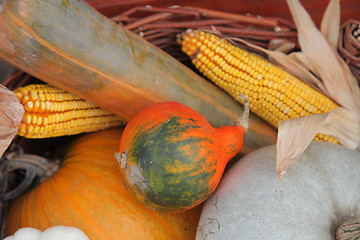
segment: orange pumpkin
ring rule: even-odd
[[[114,154],[118,150],[122,129],[113,129],[87,135],[77,140],[70,148],[59,170],[51,177],[29,192],[18,198],[11,204],[5,227],[5,236],[11,235],[18,229],[22,227],[32,227],[43,230],[55,225],[65,225],[77,227],[86,233],[91,240],[148,239],[187,239],[194,239],[201,208],[197,208],[189,211],[175,214],[157,212],[144,206],[134,199],[123,184]]]

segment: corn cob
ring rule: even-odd
[[[309,86],[299,79],[261,57],[244,50],[213,34],[199,30],[187,30],[178,40],[182,47],[183,52],[190,56],[195,67],[206,77],[212,81],[234,98],[243,104],[244,100],[237,97],[243,93],[248,99],[250,110],[265,120],[277,129],[279,121],[308,115],[328,112],[339,106],[329,98]],[[322,140],[337,143],[337,140],[333,137],[321,134],[317,134],[314,140]]]
[[[28,138],[45,138],[72,135],[83,133],[96,131],[119,126],[125,125],[125,122],[121,120],[118,116],[102,109],[96,105],[55,87],[45,84],[34,84],[15,89],[14,93],[23,105],[25,110],[23,118],[18,130],[18,135]]]

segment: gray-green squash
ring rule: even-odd
[[[283,180],[279,181],[275,169],[276,146],[270,146],[254,151],[238,161],[227,171],[215,192],[205,204],[198,227],[196,239],[255,240],[259,239],[266,240],[321,240],[344,239],[358,239],[360,233],[353,230],[359,226],[360,210],[360,152],[347,149],[339,145],[325,142],[312,142],[306,151],[284,176]],[[351,222],[342,226],[345,227],[338,230],[339,239],[335,237],[337,227],[347,221]],[[354,235],[344,237],[345,233]]]

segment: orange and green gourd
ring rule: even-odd
[[[174,102],[163,102],[151,105],[140,112],[127,124],[120,142],[120,149],[116,156],[120,164],[122,176],[126,186],[136,199],[150,208],[170,212],[183,211],[195,207],[207,199],[216,188],[221,178],[226,165],[230,159],[238,153],[243,143],[244,128],[238,125],[213,128],[204,117],[186,105]]]

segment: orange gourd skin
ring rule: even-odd
[[[125,184],[136,199],[148,207],[163,211],[183,211],[195,207],[207,199],[216,188],[229,160],[239,152],[243,142],[244,129],[239,126],[226,126],[218,128],[213,128],[204,117],[186,105],[174,102],[164,102],[154,104],[142,110],[127,124],[121,139],[119,151],[124,157],[126,164],[122,166],[122,174]]]
[[[200,214],[200,208],[181,213],[174,214],[164,213],[152,210],[144,206],[134,199],[123,184],[114,154],[118,148],[122,129],[113,129],[87,135],[76,141],[67,155],[60,169],[51,177],[34,189],[14,201],[11,205],[6,223],[5,236],[11,235],[20,227],[32,227],[44,230],[51,226],[58,225],[74,226],[84,231],[91,240],[150,239],[161,239],[165,240],[174,239],[184,240],[195,239],[195,233]]]

